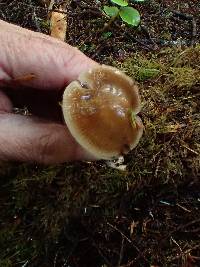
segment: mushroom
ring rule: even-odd
[[[62,106],[64,119],[72,135],[78,143],[97,159],[113,159],[127,153],[137,145],[143,133],[143,125],[141,119],[136,115],[141,109],[140,99],[138,89],[134,81],[122,72],[115,68],[105,65],[101,65],[86,72],[80,74],[77,80],[70,83],[66,88],[64,92]]]

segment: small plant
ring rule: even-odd
[[[111,0],[112,3],[117,5],[120,7],[114,6],[104,6],[103,9],[106,15],[109,15],[107,16],[111,17],[112,21],[119,16],[120,16],[122,20],[128,24],[136,27],[139,25],[140,21],[140,14],[137,9],[128,6],[129,2],[128,0]],[[146,0],[132,0],[132,2],[143,2]]]

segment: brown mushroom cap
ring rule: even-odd
[[[143,125],[140,119],[136,114],[140,111],[140,99],[138,89],[133,80],[128,77],[122,72],[112,67],[102,65],[80,75],[78,81],[74,81],[67,86],[64,92],[62,105],[64,118],[67,125],[71,133],[78,143],[97,158],[102,159],[108,159],[115,158],[123,154],[127,153],[137,145],[142,134],[143,130]],[[134,121],[132,121],[132,114],[134,114]]]

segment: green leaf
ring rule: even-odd
[[[123,21],[133,26],[138,26],[140,22],[140,16],[139,12],[135,9],[131,7],[121,7],[120,10],[119,14]]]
[[[110,1],[120,6],[125,7],[128,5],[128,1],[126,0],[112,0]]]
[[[143,81],[156,77],[160,72],[160,70],[156,69],[152,69],[148,68],[140,67],[137,74],[137,78],[139,81]]]
[[[108,15],[110,17],[118,16],[116,15],[119,13],[119,9],[116,7],[104,6],[103,9],[107,16]]]

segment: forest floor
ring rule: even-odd
[[[126,171],[112,169],[103,162],[78,162],[49,166],[41,166],[34,164],[10,163],[0,163],[0,266],[5,267],[15,266],[24,267],[142,267],[200,267],[200,41],[200,2],[196,0],[158,0],[146,1],[131,5],[138,9],[141,14],[141,25],[137,28],[130,27],[117,20],[107,28],[103,28],[108,20],[102,12],[102,7],[110,1],[84,0],[72,0],[67,9],[68,23],[67,42],[76,47],[98,62],[115,66],[121,69],[137,81],[140,89],[143,107],[140,115],[146,128],[138,147],[125,157]],[[48,7],[44,5],[45,1],[33,0],[1,0],[0,5],[0,19],[14,23],[33,30],[49,34]]]

